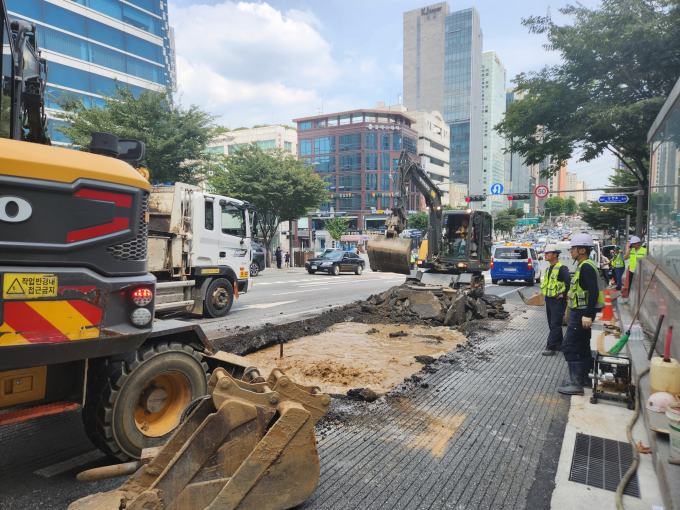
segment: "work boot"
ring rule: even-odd
[[[547,356],[553,356],[557,354],[556,350],[554,350],[546,348],[541,353],[542,355]]]
[[[584,393],[583,389],[584,365],[579,361],[568,363],[570,378],[569,385],[558,387],[558,392],[567,395],[583,395]]]

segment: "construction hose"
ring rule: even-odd
[[[626,485],[637,469],[639,462],[639,452],[632,436],[632,429],[639,415],[640,401],[639,391],[641,378],[649,371],[649,366],[647,366],[639,373],[636,380],[635,395],[635,407],[634,414],[627,427],[627,437],[633,449],[633,462],[621,480],[617,488],[615,497],[617,510],[624,510],[622,499],[623,491]]]

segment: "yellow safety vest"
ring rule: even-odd
[[[646,252],[646,248],[641,247],[637,250],[633,249],[632,248],[629,257],[629,270],[634,273],[636,268],[638,258],[644,258]]]
[[[467,236],[469,231],[469,227],[467,227],[461,226],[460,230],[461,234],[460,234],[462,239],[467,239]]]
[[[625,262],[622,258],[622,254],[617,254],[611,262],[613,268],[625,267]]]
[[[579,264],[573,276],[572,277],[570,289],[568,294],[569,302],[569,307],[572,309],[587,309],[587,300],[589,291],[581,288],[579,282],[580,271],[583,264],[588,264],[596,271],[596,275],[598,274],[598,270],[593,261],[588,258]],[[602,279],[598,275],[597,279],[598,283],[598,298],[595,307],[597,309],[601,309],[605,307],[604,286]]]
[[[548,270],[549,276],[546,276],[541,283],[541,290],[544,296],[549,297],[554,297],[564,293],[566,286],[564,282],[557,280],[557,277],[559,273],[559,269],[563,265],[559,262],[552,266]]]

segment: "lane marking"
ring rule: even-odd
[[[34,473],[45,478],[48,478],[70,470],[74,468],[106,457],[104,453],[98,450],[94,450],[89,452],[59,463],[35,471]]]
[[[509,291],[498,295],[500,297],[502,297],[506,295],[510,294],[519,290],[519,288],[515,288],[515,289]]]
[[[300,290],[298,291],[294,291],[282,293],[272,294],[272,296],[277,296],[290,294],[307,292],[307,290]],[[328,290],[327,286],[326,288],[321,288],[318,290]]]
[[[270,303],[266,303],[255,305],[247,305],[242,308],[244,309],[263,309],[270,308],[276,306],[283,305],[296,302],[296,300],[292,300],[294,301],[287,301]]]

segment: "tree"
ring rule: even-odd
[[[130,138],[140,140],[146,144],[146,156],[144,161],[150,172],[150,183],[181,182],[195,184],[202,181],[206,172],[218,169],[223,156],[206,152],[206,148],[213,135],[212,116],[193,105],[187,109],[170,101],[165,92],[143,90],[137,99],[129,88],[116,84],[116,90],[110,95],[103,95],[105,103],[102,107],[92,106],[87,108],[80,97],[64,93],[56,100],[62,111],[55,116],[68,123],[57,127],[77,149],[88,152],[91,132],[102,131],[114,134],[121,139]]]
[[[579,211],[583,211],[588,206],[588,202],[582,202],[578,204],[579,210]]]
[[[546,212],[546,216],[557,216],[563,212],[565,206],[564,201],[560,196],[557,196],[546,199],[544,203],[544,208]]]
[[[343,234],[348,231],[347,223],[345,219],[341,217],[336,216],[325,221],[325,229],[331,236],[335,241],[340,241]]]
[[[532,16],[522,21],[531,33],[547,35],[546,50],[559,52],[562,63],[529,74],[521,73],[515,79],[516,91],[528,93],[524,100],[509,104],[504,120],[494,128],[510,142],[506,152],[519,154],[529,165],[538,163],[550,156],[551,166],[542,173],[544,177],[557,172],[564,161],[578,153],[579,161],[590,162],[604,153],[617,155],[642,189],[647,189],[649,148],[646,142],[647,133],[680,74],[680,13],[671,0],[604,0],[598,9],[590,10],[577,3],[560,9],[560,13],[573,19],[573,24],[561,26],[554,23],[550,16]],[[644,197],[638,196],[637,229],[641,234]]]
[[[493,225],[495,230],[506,233],[511,233],[513,229],[518,225],[516,218],[513,217],[512,219],[500,219],[494,220]]]
[[[216,193],[247,201],[257,209],[263,239],[267,252],[267,264],[271,262],[271,244],[281,222],[294,220],[306,215],[309,210],[316,208],[327,199],[327,191],[323,180],[312,172],[312,168],[283,149],[277,148],[264,150],[255,144],[237,147],[233,155],[225,159],[225,167],[216,171],[209,180]]]
[[[577,212],[578,208],[578,206],[575,201],[574,198],[570,197],[563,201],[563,211],[566,215],[571,216]]]
[[[628,199],[630,200],[624,204],[601,204],[597,202],[588,203],[586,207],[582,210],[582,219],[592,228],[600,230],[614,229],[618,227],[618,223],[620,219],[624,219],[626,215],[630,215],[632,225],[636,224],[637,212],[637,201]],[[612,193],[619,191],[631,191],[624,189],[617,190],[616,187],[625,187],[633,185],[635,178],[630,172],[616,169],[608,179],[612,186]],[[641,231],[642,233],[646,227],[646,211],[643,211],[643,224]]]
[[[410,228],[419,230],[423,230],[427,229],[429,222],[429,217],[426,211],[420,211],[416,213],[409,215],[407,219],[407,223]]]

